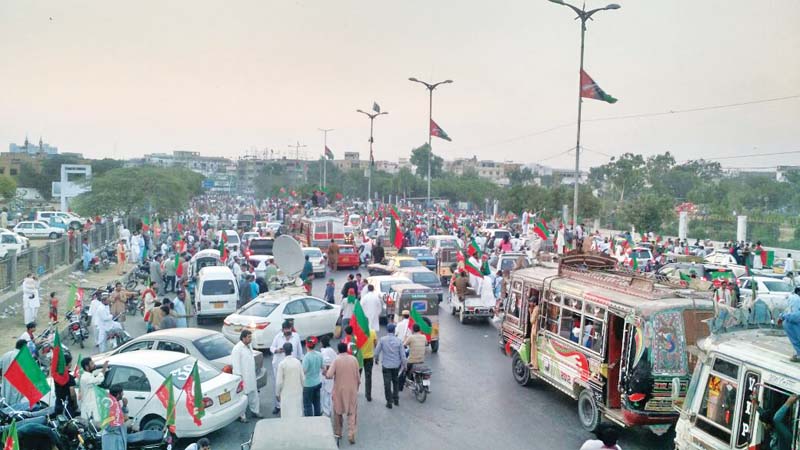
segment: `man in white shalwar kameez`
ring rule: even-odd
[[[481,277],[478,277],[470,273],[469,276],[469,283],[472,288],[476,294],[480,294],[481,290],[482,282],[483,281]],[[480,261],[473,255],[469,259],[470,264],[477,268],[481,269],[482,262]]]
[[[25,324],[35,322],[40,305],[39,288],[39,282],[33,274],[28,273],[22,283],[23,305],[24,320]]]
[[[105,352],[107,348],[107,335],[113,330],[121,330],[122,328],[119,322],[114,321],[108,305],[109,297],[103,297],[102,304],[95,313],[98,330],[98,343],[100,352]]]
[[[562,223],[557,232],[556,242],[555,242],[557,253],[560,255],[564,253],[565,242],[565,229]]]
[[[321,406],[322,413],[326,416],[330,417],[332,413],[332,402],[333,380],[323,376],[322,379]],[[322,370],[323,374],[327,372],[328,369],[335,359],[337,355],[335,351],[330,346],[330,338],[324,335],[321,339],[322,347],[321,352],[323,360],[323,366]]]
[[[305,376],[302,364],[297,358],[292,356],[293,351],[293,347],[290,342],[286,342],[283,347],[285,357],[278,366],[277,372],[276,383],[278,395],[281,402],[281,418],[294,418],[303,416],[303,391]]]
[[[248,330],[243,330],[240,334],[240,340],[234,347],[231,353],[232,367],[232,374],[241,376],[244,386],[244,392],[248,399],[249,409],[254,416],[260,418],[260,401],[258,393],[257,386],[255,363],[252,350],[250,346],[252,339],[252,332]],[[245,422],[247,421],[245,409],[240,416],[240,421]]]

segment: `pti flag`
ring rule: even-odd
[[[581,97],[600,100],[614,104],[618,100],[611,96],[601,89],[599,86],[585,71],[581,70],[580,77],[580,86],[581,88],[580,93]]]
[[[332,160],[334,159],[334,155],[330,148],[329,149],[326,145],[325,150],[325,156],[328,160]]]
[[[445,131],[440,127],[436,123],[432,118],[430,121],[430,135],[449,141],[451,141],[451,139]]]

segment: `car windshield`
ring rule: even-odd
[[[431,272],[416,272],[412,274],[412,281],[415,283],[423,284],[423,285],[427,284],[438,283],[440,282],[436,276]]]
[[[389,281],[381,282],[380,285],[381,292],[385,293],[389,291],[391,287],[392,286],[398,284],[409,283],[409,281],[407,280],[392,280],[394,281]]]
[[[241,310],[239,314],[244,315],[262,317],[267,317],[275,310],[277,305],[273,303],[267,303],[259,301],[245,307]]]
[[[234,345],[220,333],[214,333],[194,341],[193,343],[199,352],[208,360],[215,360],[230,355]]]
[[[418,260],[414,259],[411,259],[407,260],[400,260],[400,267],[402,268],[413,267],[417,267],[421,266],[421,264]]]
[[[783,281],[764,281],[763,283],[770,292],[792,292],[793,290],[792,286],[788,283]]]
[[[318,258],[322,257],[322,254],[320,250],[304,250],[304,254],[309,257],[312,258]]]
[[[237,234],[233,233],[229,233],[226,235],[228,244],[239,244],[240,242],[239,237]]]
[[[157,368],[155,370],[165,378],[171,374],[173,378],[173,386],[179,389],[182,389],[186,381],[191,374],[195,361],[197,362],[199,375],[201,384],[217,376],[220,372],[216,369],[193,357],[187,357],[171,363]]]
[[[340,254],[353,254],[355,253],[355,249],[352,247],[340,247]]]
[[[642,259],[649,259],[651,256],[649,250],[636,250],[631,252],[631,258]]]
[[[432,256],[432,253],[427,249],[412,249],[407,251],[410,256],[417,257],[427,257]]]
[[[255,239],[249,242],[249,249],[253,254],[270,255],[272,254],[274,240],[270,239]]]
[[[442,248],[455,248],[456,246],[456,240],[452,240],[449,239],[445,240],[439,240],[439,246]]]
[[[235,294],[235,288],[233,280],[207,280],[203,282],[202,293],[204,295],[224,295]]]
[[[516,263],[516,259],[507,258],[503,258],[500,262],[500,269],[504,271],[513,269]]]

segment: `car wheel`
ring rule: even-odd
[[[49,239],[56,239],[58,238],[58,234],[55,232],[51,232],[49,235]]]
[[[598,406],[591,389],[585,389],[581,391],[578,400],[578,412],[579,420],[584,429],[591,432],[595,431],[600,425],[602,417]]]
[[[512,359],[512,373],[516,382],[522,386],[526,386],[530,385],[531,381],[531,377],[530,370],[527,364],[519,357],[518,353],[515,352]]]
[[[463,305],[459,310],[459,322],[462,324],[466,323],[465,308]]]
[[[148,416],[143,419],[140,425],[140,431],[150,430],[159,431],[163,431],[166,423],[164,419],[158,416],[152,415],[154,416]]]

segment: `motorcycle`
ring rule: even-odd
[[[422,364],[415,364],[409,373],[405,378],[405,387],[410,388],[419,403],[424,403],[430,391],[430,379],[432,374],[432,370],[429,367]]]
[[[74,310],[67,311],[65,317],[68,323],[67,330],[72,340],[73,344],[79,344],[80,348],[84,348],[84,342],[89,336],[87,324],[88,320],[88,313],[86,309],[82,308],[79,314]]]
[[[140,283],[145,284],[150,278],[149,263],[145,262],[145,263],[140,264],[133,270],[129,273],[125,283],[125,288],[128,290],[132,290]]]
[[[52,358],[53,342],[54,333],[58,332],[56,329],[57,322],[53,322],[37,337],[34,339],[35,345],[35,357],[42,369],[49,372]],[[61,346],[61,350],[65,356],[71,354],[67,346],[62,343]]]

